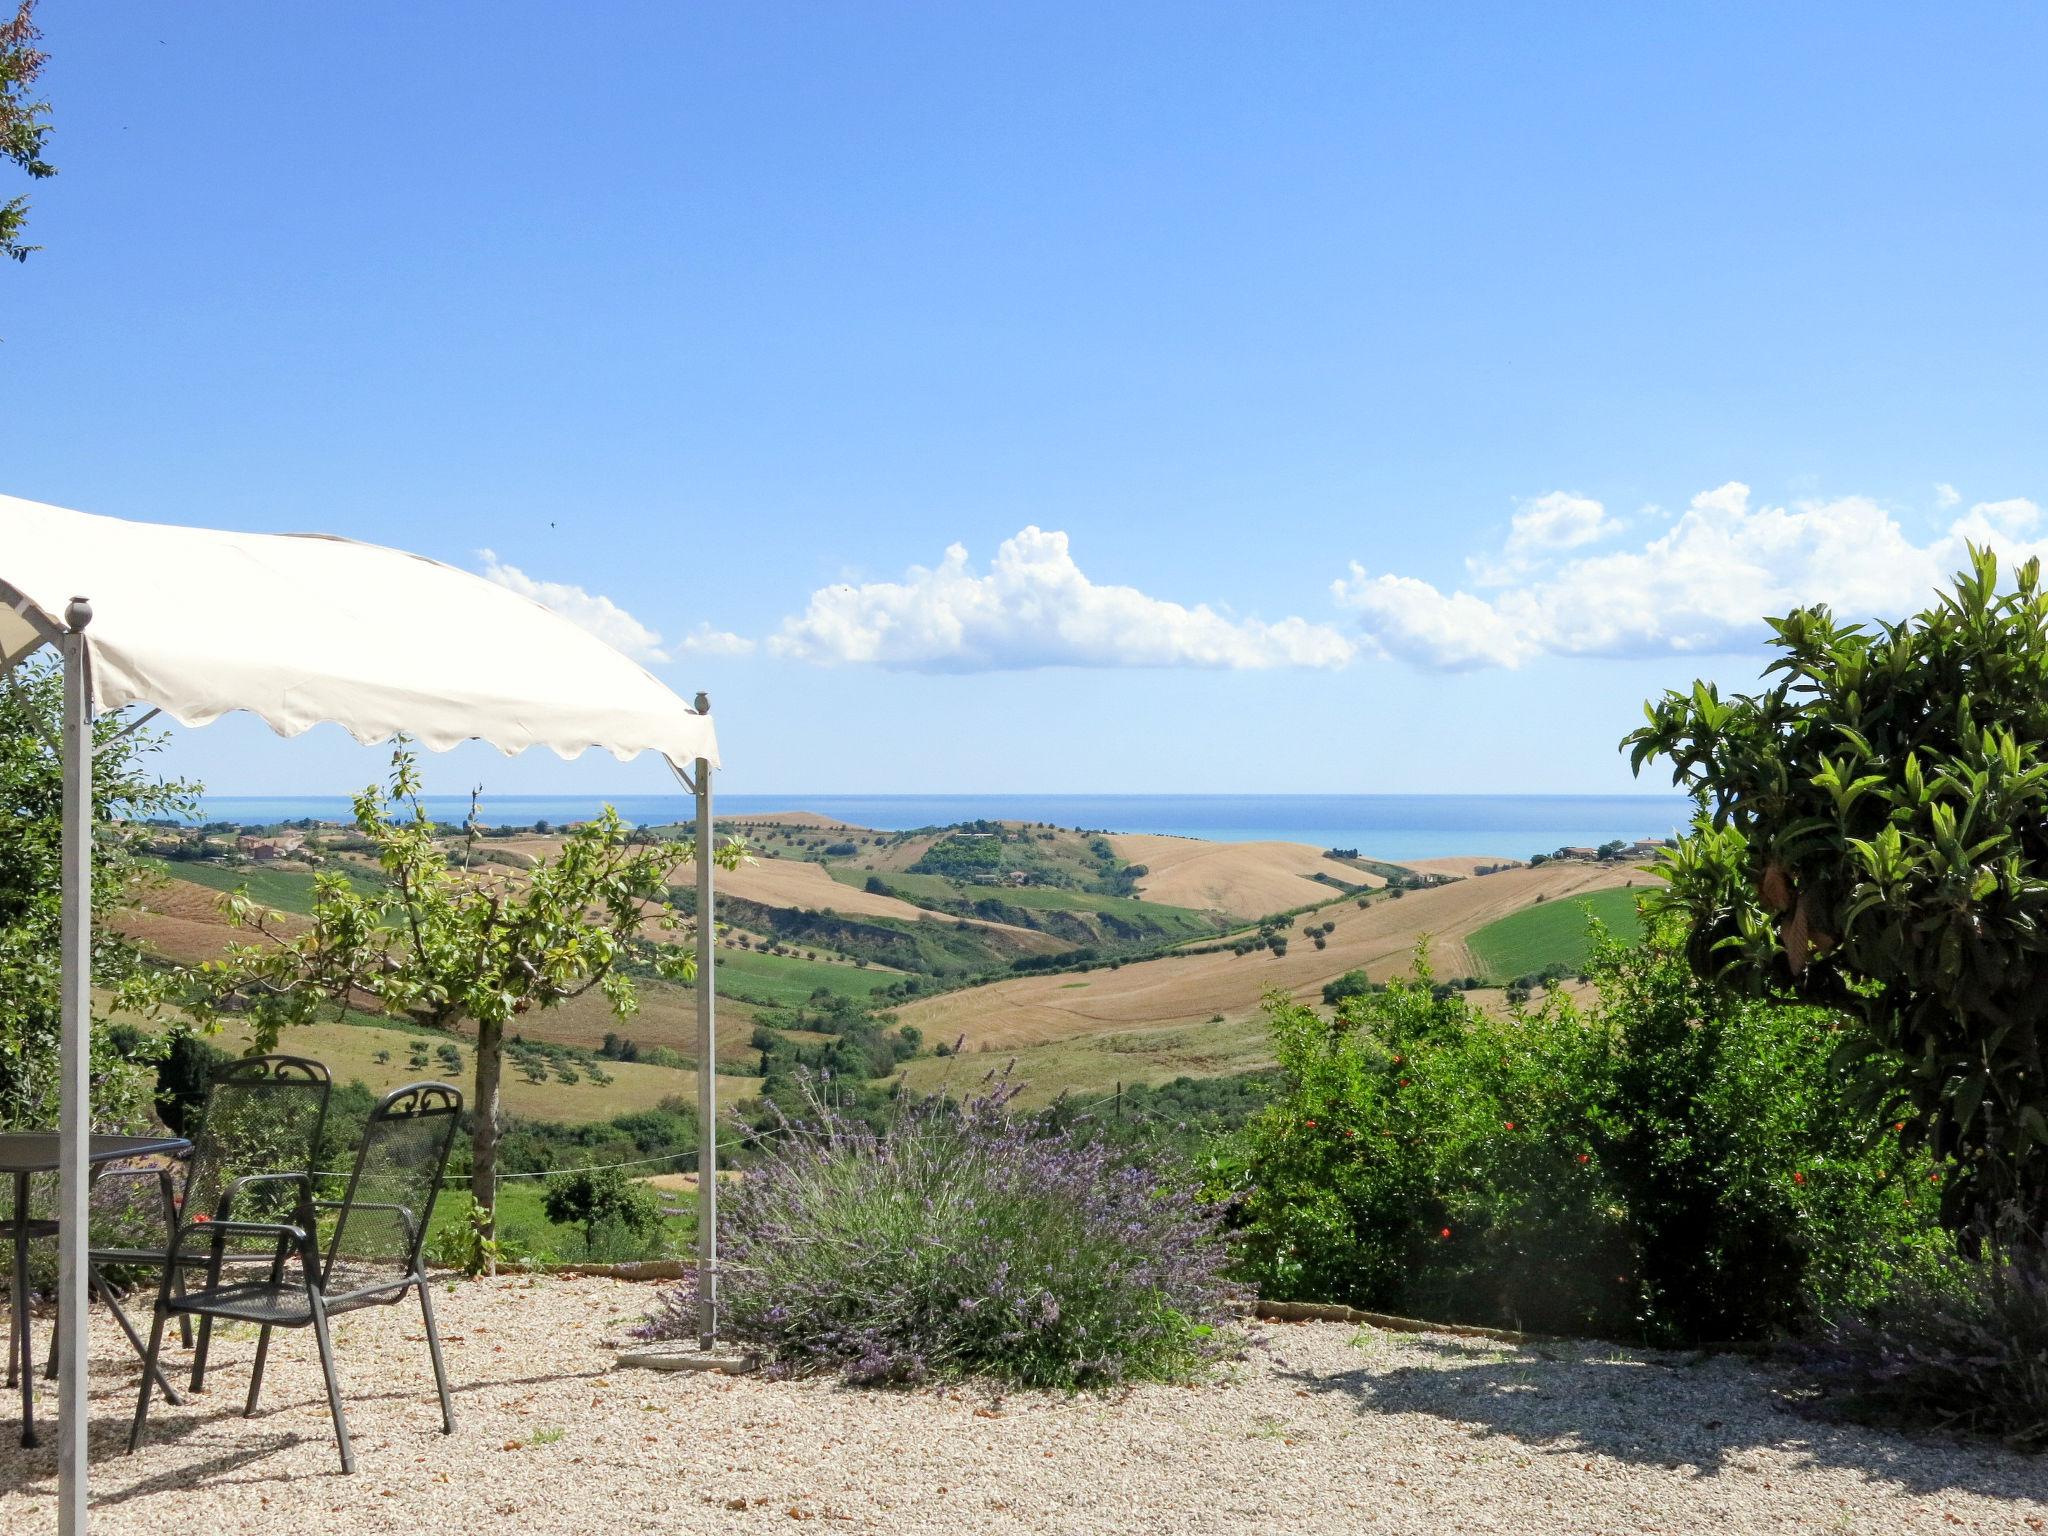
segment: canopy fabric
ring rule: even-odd
[[[332,721],[366,744],[404,733],[434,751],[479,738],[511,755],[541,745],[568,759],[597,746],[624,760],[652,749],[686,772],[695,758],[719,764],[713,725],[650,673],[598,638],[541,605],[471,573],[398,550],[322,535],[253,534],[128,521],[0,495],[0,656],[10,665],[62,627],[69,600],[83,595],[94,611],[86,632],[96,710],[147,703],[187,726],[204,725],[233,710],[249,710],[286,737]]]

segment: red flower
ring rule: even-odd
[[[1515,1122],[1511,1120],[1504,1122],[1504,1130],[1512,1132],[1515,1128]]]
[[[1941,1179],[1941,1175],[1937,1172],[1929,1175],[1929,1183],[1939,1183]]]
[[[1582,1165],[1586,1164],[1590,1162],[1590,1155],[1582,1153],[1577,1156],[1578,1163]]]
[[[1404,1078],[1400,1080],[1400,1086],[1406,1088],[1410,1083],[1410,1079]]]
[[[195,1224],[200,1223],[207,1223],[211,1218],[205,1214],[200,1214],[194,1218]]]
[[[1449,1239],[1452,1234],[1452,1229],[1447,1226],[1440,1229],[1440,1237],[1443,1239]]]
[[[1804,1172],[1796,1172],[1792,1175],[1794,1184],[1802,1185],[1806,1182]]]
[[[1308,1119],[1304,1121],[1304,1125],[1308,1128],[1315,1128],[1317,1124],[1316,1120],[1312,1119]]]

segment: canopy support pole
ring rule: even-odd
[[[87,1138],[92,1109],[89,1078],[90,1016],[92,788],[93,743],[90,659],[84,632],[93,614],[86,599],[75,596],[65,610],[67,628],[60,640],[63,668],[61,902],[60,1086],[58,1212],[59,1223],[58,1428],[58,1536],[85,1536],[88,1450],[87,1400],[88,1322],[85,1258],[87,1239]]]
[[[714,829],[712,799],[712,766],[707,759],[699,757],[692,778],[696,816],[696,984],[698,1024],[698,1215],[697,1280],[699,1347],[707,1352],[716,1346],[718,1317],[717,1272],[717,1043],[715,1017]],[[694,702],[698,715],[709,714],[708,695],[699,693]]]

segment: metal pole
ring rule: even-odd
[[[714,846],[711,763],[700,756],[695,764],[697,882],[696,889],[696,977],[698,1024],[698,1243],[697,1268],[699,1347],[708,1351],[715,1347],[717,1335],[717,1127],[715,991]],[[709,695],[699,693],[694,701],[697,714],[709,715]]]
[[[90,1017],[92,785],[93,740],[89,658],[84,632],[93,615],[89,602],[76,596],[67,607],[61,646],[63,666],[61,902],[61,1028],[58,1217],[59,1233],[58,1520],[59,1536],[85,1536],[87,1525],[87,1304],[85,1257],[87,1238],[87,1141],[91,1112],[89,1075]]]

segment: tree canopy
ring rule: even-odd
[[[36,46],[42,36],[34,21],[35,0],[19,0],[13,19],[0,23],[0,156],[36,180],[56,175],[56,167],[44,159],[43,151],[51,129],[48,103],[37,96],[36,86],[47,56]],[[24,243],[21,237],[27,220],[28,198],[20,194],[0,203],[0,254],[23,262],[37,247]]]
[[[62,764],[57,750],[62,714],[62,669],[46,658],[18,666],[0,689],[0,911],[0,1126],[48,1125],[55,1121],[59,1038]],[[150,732],[121,733],[130,720],[109,714],[95,722],[93,885],[93,976],[95,1001],[146,1007],[158,999],[165,977],[144,967],[137,947],[103,918],[105,914],[144,895],[152,876],[138,851],[139,821],[183,814],[194,804],[194,786],[153,776],[148,767],[163,738]],[[95,1107],[117,1117],[129,1095],[115,1089],[120,1063],[104,1042],[104,1018],[95,1016]]]
[[[1972,548],[1971,565],[1929,609],[1899,623],[1844,624],[1819,605],[1773,620],[1768,691],[1726,698],[1704,681],[1647,706],[1648,723],[1625,740],[1636,769],[1661,758],[1699,807],[1691,832],[1662,861],[1670,903],[1689,914],[1695,967],[1754,992],[1825,1003],[1863,1025],[1845,1037],[1844,1059],[1863,1088],[1939,1159],[1943,1218],[1956,1228],[1985,1233],[2010,1214],[2036,1226],[2048,1211],[2048,1066],[2043,1050],[2048,975],[2048,602],[2033,560],[2002,590],[1995,555]]]

